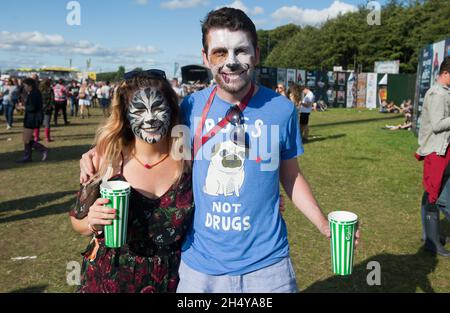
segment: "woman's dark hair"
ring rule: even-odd
[[[34,90],[38,87],[36,87],[36,82],[35,80],[31,78],[28,78],[24,80],[23,83],[24,84],[28,85],[28,86],[32,87],[33,91]]]
[[[450,73],[450,56],[446,56],[440,66],[439,76],[440,75],[442,75],[445,71],[449,73]]]
[[[210,11],[206,17],[202,22],[202,37],[203,47],[206,52],[208,51],[208,47],[207,38],[208,32],[212,29],[221,29],[225,28],[231,31],[239,31],[239,30],[248,32],[251,38],[252,44],[256,50],[258,43],[258,39],[255,25],[249,17],[241,10],[233,8],[225,7],[217,10]]]

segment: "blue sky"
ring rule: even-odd
[[[284,0],[280,1],[260,0],[134,0],[79,0],[80,8],[81,25],[69,26],[66,21],[67,16],[71,11],[66,8],[68,0],[16,0],[3,3],[0,26],[0,69],[23,67],[68,66],[71,58],[73,66],[81,70],[85,69],[87,59],[92,59],[91,70],[99,71],[116,70],[119,65],[124,65],[128,70],[138,66],[145,68],[162,68],[172,77],[175,61],[181,65],[201,63],[201,39],[200,20],[211,10],[221,6],[231,6],[243,9],[252,19],[259,29],[270,29],[292,22],[300,25],[317,24],[339,13],[353,10],[359,5],[366,5],[367,0]]]

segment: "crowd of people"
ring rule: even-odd
[[[102,82],[84,81],[80,83],[74,80],[67,83],[63,79],[54,80],[47,78],[40,80],[38,74],[34,74],[29,78],[21,78],[11,77],[0,82],[0,112],[4,114],[6,122],[6,130],[11,130],[14,123],[14,114],[23,115],[24,134],[23,132],[24,156],[16,162],[22,163],[32,161],[32,149],[42,152],[42,161],[47,160],[48,148],[41,144],[40,129],[44,127],[46,143],[52,142],[51,131],[51,122],[53,117],[53,126],[59,126],[58,120],[61,115],[65,126],[69,124],[67,111],[69,108],[71,117],[78,117],[82,119],[90,117],[89,108],[98,106],[102,108],[105,117],[109,116],[111,99],[113,94],[113,86],[108,82]]]

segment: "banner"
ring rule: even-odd
[[[396,60],[392,61],[381,61],[375,62],[374,67],[374,71],[375,73],[386,74],[398,74],[399,72],[400,66],[400,62],[399,60]]]
[[[416,100],[416,107],[414,111],[415,119],[415,128],[417,131],[420,127],[421,115],[425,94],[431,86],[433,62],[433,45],[429,45],[423,49],[419,59],[419,70],[417,80],[418,78],[418,92],[415,92],[418,96]]]
[[[350,73],[348,79],[347,84],[346,95],[347,93],[346,106],[347,108],[351,108],[356,106],[356,78],[354,73]],[[339,75],[342,73],[338,73],[338,80],[340,81]]]
[[[259,67],[259,72],[257,78],[258,83],[268,88],[273,89],[277,86],[277,68],[267,67],[261,67],[260,69]]]
[[[367,74],[365,73],[361,73],[357,75],[357,96],[356,105],[358,108],[367,106],[366,105],[366,92],[367,78]]]
[[[296,74],[297,76],[297,81],[296,79],[297,84],[302,85],[300,86],[305,86],[306,84],[306,71],[304,70],[297,70]]]
[[[335,73],[330,71],[327,73],[328,77],[328,84],[326,94],[327,92],[328,104],[330,106],[335,106],[337,93],[335,89],[335,85],[337,78],[337,73]]]
[[[436,83],[436,79],[439,74],[439,71],[440,65],[443,61],[445,52],[445,40],[444,40],[437,43],[433,44],[433,58],[432,67],[431,86],[432,86]]]
[[[376,108],[377,98],[377,74],[375,73],[368,73],[367,76],[367,82],[366,107],[369,109],[374,109]]]
[[[328,83],[329,85],[328,78],[328,72],[326,71],[317,71],[316,74],[316,90],[315,94],[316,98],[316,101],[324,101],[327,105],[328,103],[327,90]]]
[[[307,87],[311,89],[315,89],[316,85],[316,71],[307,71],[306,74],[307,80],[306,78],[306,83]]]
[[[287,69],[287,87],[288,87],[296,82],[296,70],[294,69]]]
[[[278,68],[277,73],[277,84],[282,84],[286,86],[287,84],[287,70],[283,68]]]

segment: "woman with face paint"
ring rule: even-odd
[[[117,211],[102,206],[109,200],[90,196],[84,197],[80,195],[76,204],[70,212],[73,228],[82,235],[94,237],[84,253],[79,292],[175,292],[178,284],[178,269],[180,261],[180,247],[186,231],[192,222],[193,202],[190,165],[181,160],[177,160],[171,153],[178,144],[178,138],[171,138],[171,130],[178,122],[178,99],[162,71],[156,70],[125,73],[125,80],[118,86],[112,102],[111,115],[104,125],[98,130],[96,140],[96,153],[98,157],[98,169],[90,184],[95,189],[93,193],[99,195],[98,180],[123,180],[129,182],[131,186],[128,221],[127,242],[122,248],[114,249],[105,246],[102,230],[103,226],[111,224]]]

